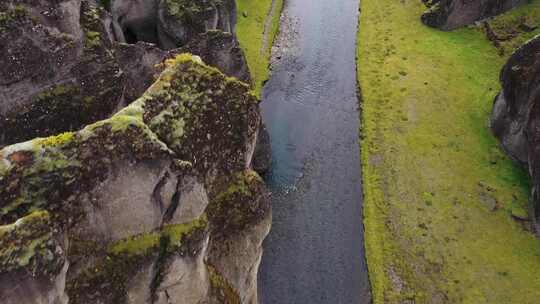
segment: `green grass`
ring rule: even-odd
[[[236,31],[240,44],[246,55],[248,63],[253,80],[254,90],[260,96],[263,84],[269,78],[269,61],[271,53],[271,47],[279,27],[279,21],[283,0],[276,0],[276,8],[271,16],[269,15],[272,5],[272,0],[237,0],[238,19]],[[271,18],[266,38],[268,43],[264,46],[265,25],[267,18]]]
[[[493,100],[500,88],[498,78],[500,70],[506,59],[487,39],[480,28],[468,28],[446,33],[425,27],[420,21],[420,15],[425,9],[420,0],[362,0],[358,48],[358,75],[362,93],[362,153],[364,188],[364,218],[367,259],[374,303],[402,303],[412,299],[416,303],[538,303],[540,296],[540,240],[534,238],[511,214],[523,214],[528,208],[528,179],[525,172],[514,165],[500,150],[488,127],[488,120]],[[540,14],[539,0],[492,22],[509,25],[522,14]],[[535,33],[521,34],[511,44]]]

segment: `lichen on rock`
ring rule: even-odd
[[[423,14],[421,19],[426,25],[445,30],[450,30],[467,25],[486,18],[495,16],[527,2],[527,0],[478,0],[472,1],[450,0],[422,0],[428,6],[428,10]]]
[[[211,276],[203,261],[212,259],[223,270],[223,264],[216,256],[216,240],[252,238],[260,240],[249,247],[256,263],[260,259],[261,241],[268,232],[269,208],[266,191],[260,177],[249,170],[260,121],[257,99],[247,85],[204,64],[199,57],[188,54],[180,54],[164,63],[159,77],[141,97],[108,119],[95,122],[78,131],[33,140],[5,147],[0,152],[0,233],[0,243],[18,241],[17,265],[27,272],[33,265],[25,262],[29,253],[36,257],[33,261],[44,261],[40,243],[51,240],[60,253],[58,263],[44,263],[44,268],[51,267],[56,271],[49,279],[59,283],[58,298],[69,296],[70,303],[158,303],[168,296],[178,297],[190,290],[194,292],[186,303],[198,303],[218,296],[210,292]],[[243,294],[256,294],[256,280],[251,273],[227,278],[237,287],[250,282]],[[253,258],[229,263],[233,269],[253,269]],[[16,270],[9,264],[1,264],[0,269],[7,275]],[[46,227],[41,234],[30,229],[43,227],[38,219],[46,219]],[[177,281],[182,272],[191,279],[189,284]],[[23,227],[33,239],[29,239],[13,227]],[[0,256],[14,256],[8,247]],[[43,285],[43,290],[52,291],[50,285]],[[2,231],[18,231],[10,234]]]

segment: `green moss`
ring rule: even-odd
[[[166,225],[162,229],[132,237],[109,244],[104,254],[94,250],[89,251],[93,259],[92,266],[80,271],[77,276],[68,281],[66,288],[71,302],[78,304],[89,303],[94,297],[95,292],[100,292],[103,300],[108,300],[112,303],[124,303],[127,291],[134,276],[151,266],[153,267],[153,275],[150,287],[152,296],[161,283],[169,257],[180,252],[191,252],[189,243],[193,241],[200,242],[200,232],[206,231],[207,223],[206,216],[202,214],[200,218],[188,223],[182,224]],[[91,241],[77,244],[79,251],[86,246],[91,245]]]
[[[103,7],[94,7],[88,3],[84,3],[82,10],[81,23],[85,36],[85,48],[89,50],[97,49],[102,43],[101,31],[103,31],[103,27],[100,16],[103,11]]]
[[[9,225],[0,226],[0,273],[24,269],[35,274],[41,274],[58,271],[58,265],[57,261],[62,258],[54,256],[56,243],[52,240],[53,234],[48,212],[44,211],[38,211],[30,214]]]
[[[113,255],[127,254],[130,255],[144,255],[156,250],[159,246],[161,238],[165,236],[170,240],[169,242],[170,246],[177,247],[181,246],[183,238],[188,237],[194,231],[204,229],[207,225],[206,215],[202,215],[201,218],[186,224],[165,225],[162,230],[136,236],[128,239],[122,240],[110,245],[109,252]]]
[[[269,204],[265,196],[264,183],[255,171],[248,170],[243,172],[237,173],[227,178],[223,178],[228,182],[218,182],[216,188],[221,189],[215,194],[212,193],[210,203],[206,210],[213,231],[217,234],[225,234],[237,231],[243,231],[246,227],[256,223],[265,217],[269,208]]]
[[[165,71],[143,96],[110,118],[90,125],[77,133],[65,133],[57,136],[36,139],[25,143],[9,146],[0,151],[2,158],[0,185],[0,223],[8,223],[35,210],[46,209],[63,221],[69,220],[74,214],[62,214],[65,210],[79,205],[75,202],[66,203],[71,196],[77,195],[104,177],[110,169],[110,160],[120,157],[152,158],[159,154],[173,155],[196,166],[212,166],[221,167],[221,162],[231,165],[244,166],[238,155],[245,152],[245,125],[256,121],[249,121],[248,111],[258,102],[250,92],[248,86],[233,78],[226,77],[216,69],[204,65],[198,58],[185,54],[167,61]],[[48,101],[68,94],[73,90],[68,86],[60,86],[38,97]],[[216,120],[214,113],[222,113],[223,119]],[[211,138],[217,132],[223,136]],[[219,145],[220,149],[207,149]],[[197,167],[202,170],[210,170],[206,167]]]
[[[203,0],[166,0],[165,3],[169,14],[188,24],[195,24],[199,22],[204,19],[203,14],[210,12],[217,6],[221,4],[221,0],[211,0],[207,1]]]
[[[57,147],[58,146],[62,146],[72,141],[74,137],[74,133],[72,132],[66,132],[58,135],[45,138],[41,139],[38,139],[37,142],[39,145],[46,146],[53,146]]]
[[[86,31],[85,36],[86,34],[86,39],[85,44],[87,48],[93,48],[98,47],[101,43],[100,38],[101,40],[101,36],[99,32],[93,31]]]
[[[27,10],[24,5],[19,4],[14,6],[0,6],[0,34],[7,30],[16,26],[18,21],[24,21],[28,19],[29,15]]]
[[[240,298],[238,293],[226,278],[218,272],[216,268],[211,265],[207,263],[206,265],[209,275],[210,283],[215,295],[218,299],[219,303],[228,304],[240,304],[241,302]]]
[[[362,93],[362,165],[363,171],[365,243],[370,279],[373,290],[374,303],[401,303],[412,300],[418,303],[536,303],[540,293],[538,288],[540,273],[540,242],[511,216],[512,210],[527,210],[529,188],[526,175],[507,158],[502,156],[493,161],[493,151],[498,151],[498,145],[487,126],[493,100],[500,88],[498,77],[505,60],[486,38],[481,28],[460,29],[453,32],[443,32],[423,26],[419,18],[426,7],[419,1],[365,0],[361,2],[361,14],[358,38],[358,75]],[[505,16],[501,20],[515,14],[538,12],[538,0]],[[495,189],[488,194],[500,208],[486,203],[485,191],[477,186],[481,181]]]
[[[532,1],[527,5],[521,6],[505,14],[487,21],[490,25],[494,33],[498,39],[499,47],[501,53],[507,56],[512,53],[515,49],[534,37],[540,34],[540,1]]]
[[[236,31],[239,42],[246,55],[250,71],[253,78],[255,92],[258,97],[261,94],[263,85],[269,76],[269,61],[271,53],[271,48],[279,28],[279,21],[283,4],[283,0],[275,0],[275,9],[272,11],[272,0],[237,0],[237,6],[238,18]],[[243,15],[247,12],[247,18]],[[265,25],[269,26],[266,30]]]

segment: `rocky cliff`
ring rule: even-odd
[[[517,6],[526,3],[528,0],[474,0],[470,1],[464,0],[423,0],[429,8],[422,16],[422,21],[427,25],[445,30],[450,30],[473,23],[480,20],[500,14]]]
[[[256,275],[262,252],[261,244],[270,227],[271,215],[268,194],[259,175],[252,170],[258,143],[261,124],[257,97],[250,91],[247,65],[233,33],[235,11],[234,6],[223,1],[137,1],[96,2],[92,0],[12,0],[0,2],[0,62],[4,68],[0,73],[0,260],[0,303],[257,303]],[[148,38],[145,19],[136,16],[148,11],[134,7],[135,3],[157,10],[157,31],[174,43],[174,48]],[[177,35],[167,31],[166,26],[184,33]]]
[[[495,135],[500,141],[505,151],[516,161],[527,168],[532,178],[532,200],[535,210],[535,219],[538,225],[540,218],[540,100],[540,37],[536,37],[517,50],[511,57],[502,70],[500,77],[503,89],[496,99],[493,108],[491,119],[491,127]]]
[[[158,64],[165,59],[186,51],[200,56],[206,62],[217,67],[228,75],[237,77],[246,82],[250,81],[249,71],[243,54],[234,35],[219,29],[233,30],[234,18],[229,18],[226,26],[217,27],[221,23],[212,21],[212,26],[197,28],[166,50],[160,49],[156,44],[148,44],[152,39],[134,39],[132,44],[124,44],[121,20],[128,20],[135,9],[130,10],[122,15],[114,10],[112,14],[94,0],[73,0],[51,1],[10,0],[0,2],[0,55],[0,98],[0,147],[36,137],[76,130],[87,124],[106,118],[141,95],[154,80],[154,76],[160,72]],[[192,24],[179,14],[176,20],[171,16],[167,22]],[[116,10],[125,9],[121,0],[111,2]],[[179,1],[162,1],[173,7],[184,4]],[[218,16],[236,13],[233,7],[227,12]],[[145,1],[129,1],[128,3],[145,3]],[[218,17],[211,15],[212,20]]]

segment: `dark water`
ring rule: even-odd
[[[264,245],[265,249],[259,277],[260,300],[262,304],[280,304],[284,303],[313,304],[321,303],[338,304],[370,303],[369,288],[363,250],[362,203],[358,133],[359,124],[358,101],[356,93],[355,48],[358,11],[358,0],[287,0],[285,13],[288,18],[282,28],[286,43],[279,42],[283,47],[281,58],[273,67],[273,75],[264,90],[263,115],[272,137],[273,167],[269,180],[273,195],[273,228]]]

